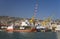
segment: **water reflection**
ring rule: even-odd
[[[21,37],[25,38],[26,39],[34,39],[35,37],[35,33],[29,32],[31,33],[25,33],[27,32],[23,33],[20,33]]]
[[[60,32],[56,32],[57,35],[57,39],[60,39]]]
[[[30,32],[0,32],[0,39],[57,39],[58,37],[57,38],[57,33],[53,32],[32,32],[34,33]]]

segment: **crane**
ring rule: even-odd
[[[30,23],[36,24],[35,23],[35,19],[38,8],[38,0],[36,0],[36,3],[34,9],[34,13],[31,19],[30,18]]]
[[[42,26],[46,26],[50,21],[51,23],[51,18],[49,16],[48,18],[44,20],[41,24]]]

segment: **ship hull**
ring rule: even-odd
[[[36,29],[28,29],[24,30],[26,29],[16,30],[9,29],[5,31],[10,32],[36,32]]]

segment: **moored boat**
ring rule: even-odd
[[[45,29],[47,29],[43,26],[36,26],[37,33],[38,32],[45,32]]]
[[[5,31],[10,32],[36,32],[35,28],[30,28],[22,27],[19,29],[8,29]]]
[[[9,26],[8,26],[6,30],[8,32],[36,32],[35,28],[34,28],[31,26],[13,26],[13,24]]]

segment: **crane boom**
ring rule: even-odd
[[[36,17],[36,15],[38,8],[38,0],[36,0],[36,2],[34,10],[34,17]]]

